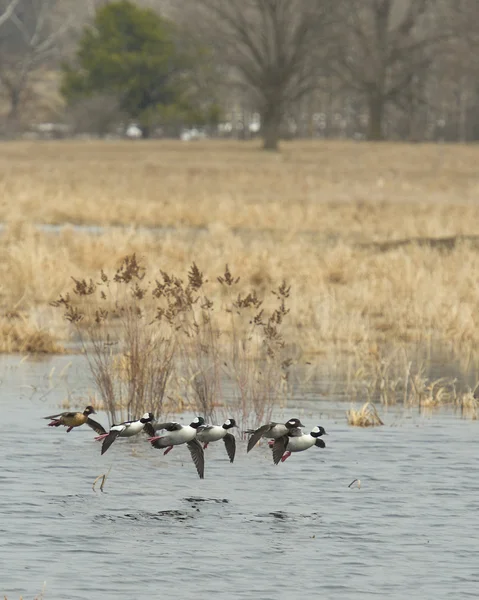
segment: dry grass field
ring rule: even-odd
[[[291,286],[288,339],[306,354],[337,354],[384,356],[385,348],[445,345],[467,361],[478,346],[479,275],[479,147],[448,145],[373,144],[337,141],[284,143],[279,154],[262,153],[258,144],[215,141],[194,142],[59,141],[55,142],[11,142],[0,145],[0,220],[7,227],[0,237],[0,276],[1,344],[3,351],[55,351],[68,337],[67,326],[49,304],[70,286],[70,277],[97,277],[100,269],[115,269],[124,255],[135,251],[148,268],[183,275],[194,260],[210,280],[223,273],[225,264],[248,285],[266,293],[284,278]],[[61,225],[59,230],[38,229],[35,224]],[[99,231],[75,226],[104,226]]]

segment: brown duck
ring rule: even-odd
[[[88,405],[83,412],[65,412],[45,417],[45,419],[50,419],[51,421],[47,426],[56,427],[62,425],[67,427],[67,433],[71,431],[73,428],[78,427],[86,423],[89,426],[100,435],[107,433],[103,427],[97,422],[89,417],[90,414],[97,414],[92,405]]]

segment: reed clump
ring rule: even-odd
[[[415,376],[411,378],[411,384],[410,393],[407,404],[412,405],[416,405],[422,408],[436,408],[454,404],[457,398],[456,379],[451,377],[442,377],[431,381],[419,371]]]
[[[372,427],[384,425],[375,406],[372,402],[368,401],[359,409],[351,408],[347,411],[347,421],[349,425],[357,427]]]
[[[470,389],[463,393],[458,395],[456,399],[456,407],[459,407],[462,417],[468,419],[473,420],[477,420],[479,417],[479,411],[478,384],[472,391]]]
[[[270,417],[274,404],[287,393],[288,370],[291,364],[284,354],[285,343],[282,332],[283,323],[289,312],[287,305],[290,289],[284,282],[275,288],[269,298],[261,298],[255,289],[245,292],[239,277],[234,277],[227,265],[222,274],[209,281],[194,262],[184,279],[167,271],[149,272],[134,253],[125,257],[112,276],[102,269],[97,280],[73,278],[73,290],[59,296],[52,304],[73,327],[86,355],[100,397],[113,421],[125,416],[129,418],[152,411],[158,419],[174,406],[175,412],[188,407],[209,419],[215,418],[219,407],[242,424],[258,424],[262,419]],[[225,407],[223,386],[228,386],[228,395],[234,399]]]
[[[55,337],[48,329],[37,326],[24,316],[17,314],[0,318],[0,352],[7,353],[16,353],[27,354],[34,353],[43,354],[41,353],[50,354],[63,353],[64,350]]]

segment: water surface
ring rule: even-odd
[[[205,481],[198,479],[186,448],[177,448],[165,457],[143,440],[118,440],[102,458],[92,430],[83,427],[67,434],[64,428],[52,429],[41,417],[54,412],[68,392],[73,396],[90,384],[82,358],[74,358],[65,380],[67,356],[32,362],[9,356],[0,361],[2,420],[0,444],[0,591],[10,599],[35,598],[45,584],[45,600],[130,599],[156,597],[274,600],[297,598],[302,594],[326,600],[456,598],[478,597],[479,518],[478,440],[479,422],[461,420],[448,412],[426,417],[393,409],[383,414],[387,426],[375,429],[350,429],[345,423],[345,405],[324,399],[316,404],[310,396],[306,405],[288,409],[292,416],[300,415],[311,428],[319,421],[329,433],[326,450],[311,449],[275,467],[264,444],[248,455],[240,442],[235,463],[230,466],[221,443],[208,447]],[[91,491],[94,478],[111,468],[104,493]],[[347,488],[352,479],[361,479],[361,488]],[[106,415],[100,413],[97,419],[107,425]]]

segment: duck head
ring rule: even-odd
[[[288,429],[292,429],[301,427],[305,427],[304,426],[300,420],[296,418],[293,418],[286,422],[285,425]]]
[[[225,421],[222,427],[227,430],[228,429],[235,427],[237,427],[237,424],[235,420],[231,418]]]
[[[145,423],[150,422],[154,420],[154,416],[153,413],[149,412],[150,413],[145,413],[140,420],[141,423]]]
[[[311,436],[317,438],[321,437],[323,435],[328,435],[323,427],[318,425],[319,426],[314,427],[312,431],[310,433]]]
[[[199,416],[200,417],[196,417],[190,424],[191,427],[195,429],[196,429],[205,423],[205,421],[203,417]]]

